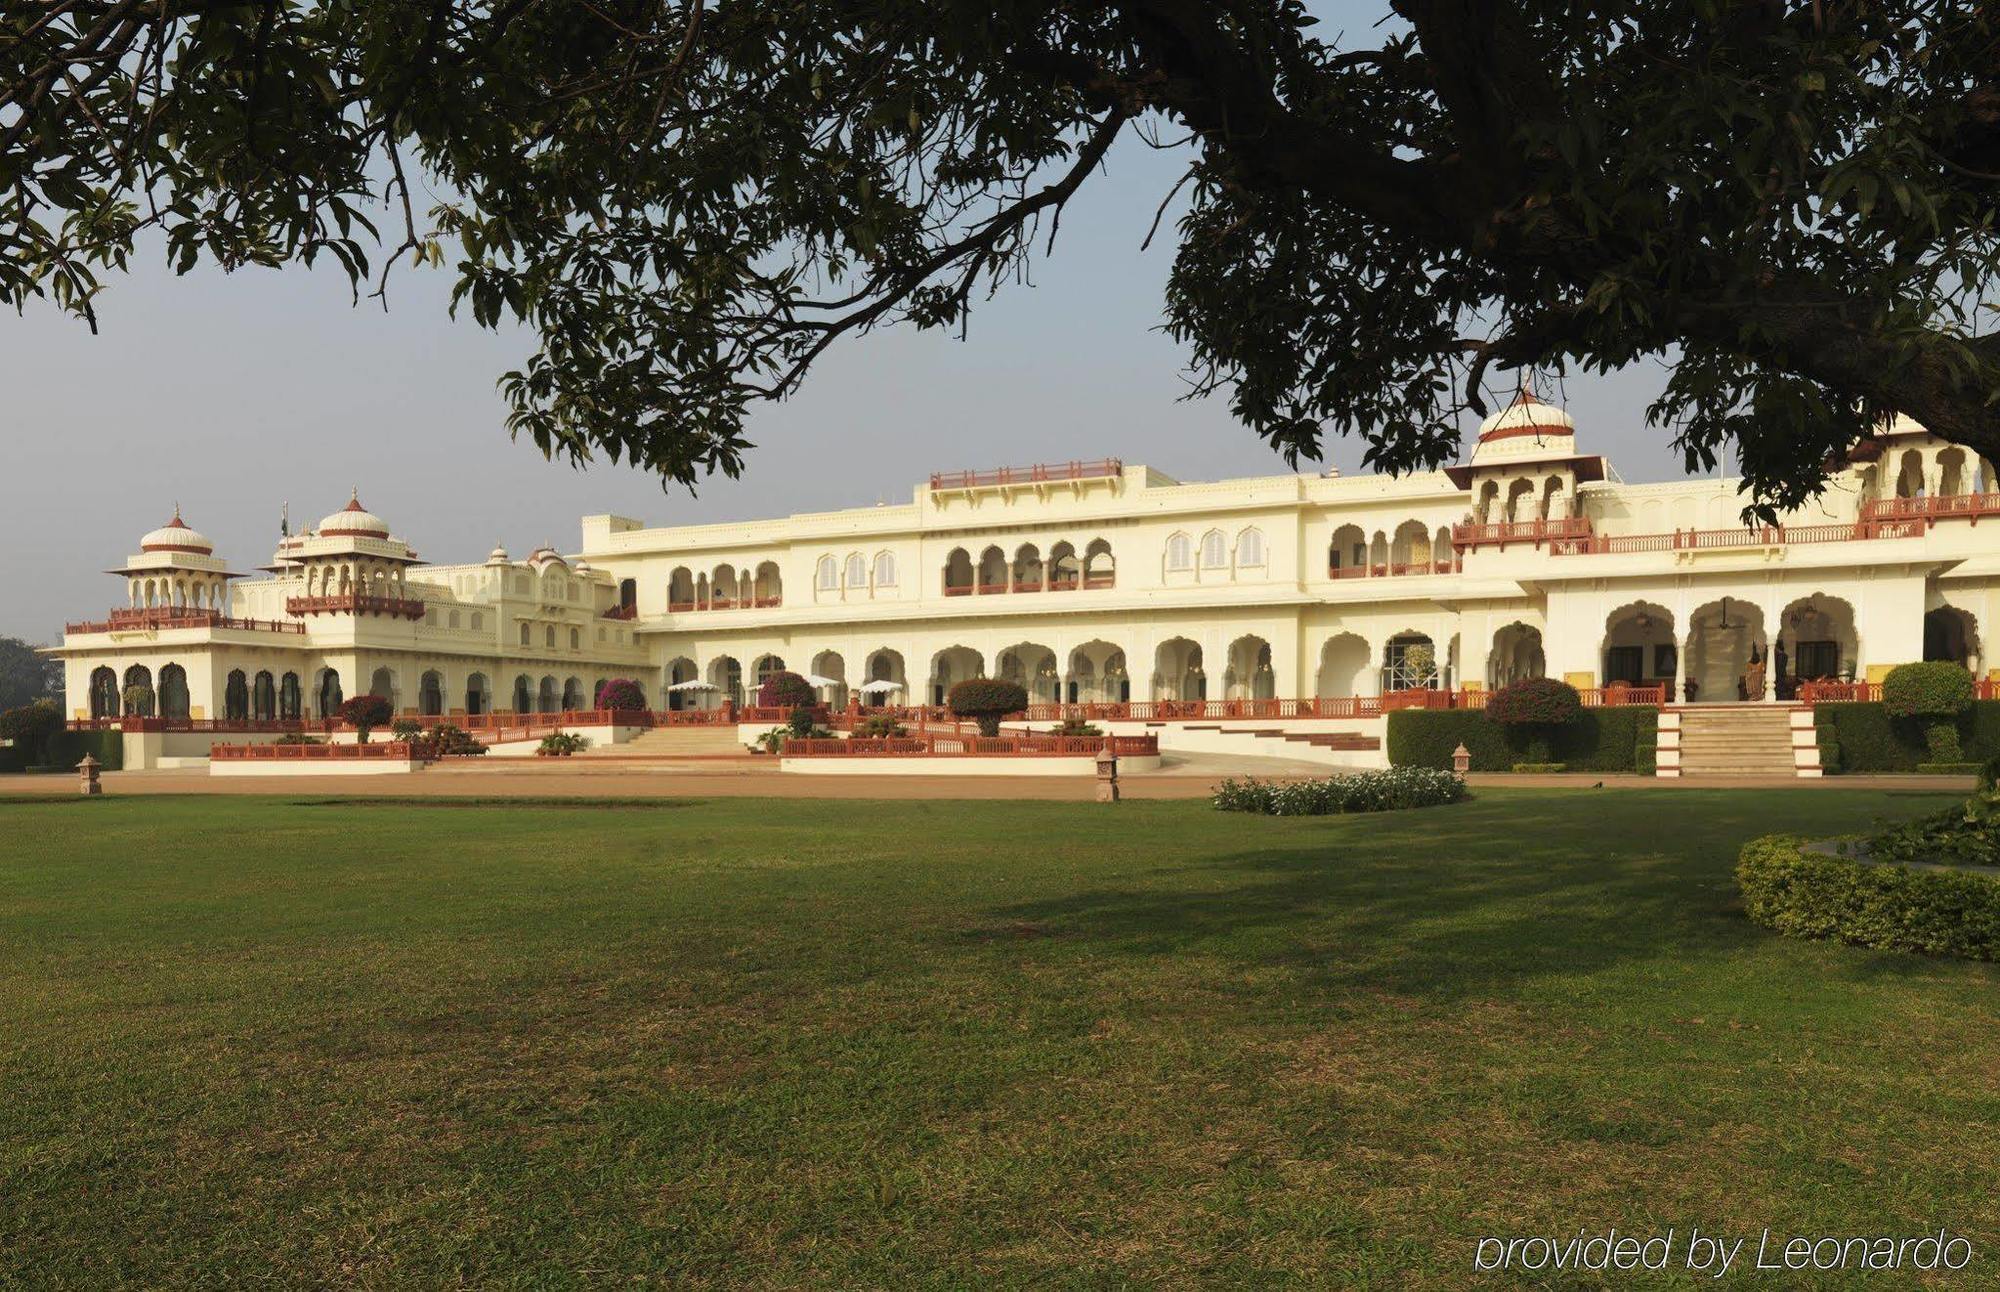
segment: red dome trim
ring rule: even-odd
[[[1575,433],[1573,428],[1559,424],[1538,424],[1520,426],[1498,427],[1479,436],[1478,443],[1482,444],[1504,439],[1530,435],[1537,436],[1566,436],[1573,437]]]

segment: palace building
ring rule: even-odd
[[[1604,458],[1581,450],[1566,412],[1526,393],[1486,421],[1465,464],[1402,477],[1285,475],[1185,484],[1149,467],[1105,461],[941,474],[917,486],[910,502],[731,523],[656,528],[613,514],[584,517],[579,549],[433,565],[355,496],[310,530],[287,537],[255,575],[235,570],[177,513],[118,567],[122,603],[101,619],[68,624],[60,647],[73,718],[108,718],[141,704],[163,717],[249,721],[325,715],[364,690],[413,715],[589,709],[605,679],[634,678],[656,710],[739,702],[776,668],[817,676],[834,706],[864,684],[871,701],[936,704],[951,684],[976,675],[1014,678],[1041,702],[1366,696],[1415,688],[1480,689],[1539,674],[1591,687],[1649,683],[1698,702],[1787,699],[1803,679],[1868,679],[1911,659],[1954,658],[1986,677],[1984,643],[2000,622],[2000,484],[1991,463],[1900,420],[1863,445],[1817,502],[1774,525],[1743,526],[1736,482],[1709,478],[1627,485]]]

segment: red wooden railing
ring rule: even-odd
[[[1864,681],[1817,680],[1800,683],[1797,700],[1808,705],[1823,702],[1880,702],[1883,697],[1881,683]],[[1975,698],[1979,700],[2000,699],[2000,683],[1990,679],[1974,679]]]
[[[287,598],[286,612],[293,615],[332,613],[382,614],[411,619],[421,619],[425,612],[424,602],[418,599],[381,597],[356,593]]]
[[[782,595],[769,595],[765,596],[748,595],[737,597],[711,596],[708,600],[679,601],[669,601],[667,610],[671,613],[685,613],[756,608],[776,608],[782,605]],[[628,618],[636,617],[636,613],[622,616]]]
[[[1549,544],[1552,556],[1726,549],[1918,537],[1924,531],[1922,522],[1905,520],[1865,521],[1802,526],[1768,525],[1709,530],[1689,529],[1662,534],[1620,535],[1596,535],[1558,540]]]
[[[1592,523],[1589,518],[1580,516],[1553,520],[1538,520],[1484,524],[1459,524],[1452,527],[1452,541],[1455,548],[1461,549],[1485,545],[1525,542],[1537,543],[1551,539],[1588,537],[1592,532]]]
[[[1112,477],[1122,475],[1123,465],[1120,459],[1107,458],[1095,461],[1070,461],[1066,463],[1041,464],[1019,467],[1006,467],[981,471],[973,470],[931,474],[930,483],[931,490],[957,489],[1057,482]]]
[[[1975,520],[1980,517],[2000,514],[2000,492],[1910,498],[1881,499],[1864,503],[1861,514],[1865,520],[1919,519],[1934,521],[1939,519],[1966,518]]]
[[[787,739],[780,752],[786,757],[1089,757],[1100,753],[1109,739],[1113,753],[1122,756],[1154,756],[1159,753],[1157,737],[1151,735],[1066,737],[1035,734],[1013,734],[991,737],[955,733],[921,732],[899,738]]]
[[[1073,575],[1063,578],[1051,577],[1048,582],[1014,583],[986,583],[957,586],[947,584],[941,588],[945,597],[980,595],[1025,594],[1109,589],[1115,586],[1115,572],[1103,572],[1079,576]]]
[[[410,742],[391,741],[362,744],[261,744],[243,745],[213,744],[210,749],[211,760],[226,761],[408,761],[414,758]]]
[[[233,618],[214,611],[175,609],[112,609],[106,621],[86,621],[65,623],[65,633],[70,634],[191,628],[213,628],[303,634],[306,628],[302,622]]]

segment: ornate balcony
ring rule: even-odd
[[[395,598],[348,594],[329,595],[288,598],[286,604],[287,613],[297,616],[327,614],[355,614],[382,615],[416,620],[424,618],[425,604],[421,599]]]
[[[305,625],[295,622],[233,618],[217,611],[166,607],[112,609],[106,621],[82,621],[65,623],[65,633],[76,634],[198,628],[262,631],[303,634]]]

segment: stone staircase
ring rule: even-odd
[[[595,746],[583,752],[579,757],[671,760],[690,757],[712,757],[728,755],[748,755],[745,747],[738,739],[735,725],[721,726],[669,726],[652,728],[623,743]]]
[[[1242,727],[1223,724],[1178,723],[1147,723],[1147,731],[1160,736],[1162,752],[1230,754],[1287,759],[1348,768],[1369,768],[1386,766],[1379,736],[1354,732],[1292,730],[1276,727]]]
[[[1820,774],[1809,709],[1763,704],[1681,705],[1662,711],[1656,770],[1660,776],[1816,776]]]

